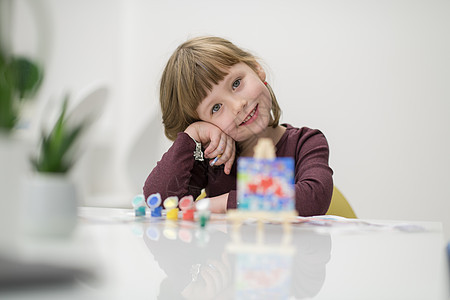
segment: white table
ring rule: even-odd
[[[206,228],[200,228],[197,223],[183,221],[173,222],[144,218],[135,218],[133,210],[102,208],[80,208],[80,222],[72,238],[63,240],[35,240],[25,239],[19,255],[30,261],[46,262],[64,266],[87,269],[92,277],[77,276],[73,284],[49,286],[27,289],[22,288],[0,291],[0,299],[160,299],[227,299],[250,299],[250,295],[256,299],[442,299],[449,299],[449,266],[446,255],[441,223],[417,222],[402,227],[400,222],[374,221],[357,225],[336,223],[332,226],[325,226],[306,224],[293,224],[291,235],[285,233],[280,225],[265,224],[261,235],[255,223],[243,224],[237,232],[222,216],[214,216]]]

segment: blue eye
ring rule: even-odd
[[[238,87],[239,87],[241,80],[242,79],[238,79],[234,81],[232,85],[232,88],[235,89]]]
[[[215,104],[212,109],[212,112],[213,114],[220,110],[220,109],[222,105],[223,104]]]

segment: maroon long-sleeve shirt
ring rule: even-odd
[[[163,156],[149,175],[143,187],[144,194],[146,198],[151,194],[159,192],[163,200],[169,196],[176,196],[180,198],[186,195],[193,195],[195,199],[205,187],[208,197],[214,197],[229,192],[227,208],[237,208],[236,177],[237,173],[236,162],[233,164],[230,175],[226,175],[223,170],[223,166],[210,167],[207,161],[194,161],[195,142],[186,133],[180,132],[173,144]],[[308,216],[325,214],[329,207],[333,190],[332,169],[328,166],[329,154],[329,148],[325,136],[318,130],[307,128],[295,128],[288,124],[283,124],[287,129],[276,145],[276,157],[293,157],[295,161],[295,206],[300,216]]]

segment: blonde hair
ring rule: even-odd
[[[229,41],[225,39],[217,37],[198,37],[187,41],[179,46],[171,56],[163,72],[160,85],[160,102],[162,113],[162,119],[165,130],[165,134],[171,141],[175,140],[178,133],[183,131],[191,124],[200,120],[196,110],[198,106],[211,90],[213,86],[219,83],[228,74],[224,71],[236,64],[242,62],[246,64],[257,73],[259,66],[254,55],[239,48]],[[266,84],[272,98],[272,114],[269,126],[276,127],[280,119],[281,111],[275,96],[270,86]]]

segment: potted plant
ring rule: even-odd
[[[23,209],[24,214],[23,223],[25,232],[33,235],[56,236],[65,236],[70,235],[76,225],[78,200],[76,184],[70,180],[68,174],[77,159],[76,146],[88,123],[87,118],[77,123],[71,122],[70,117],[67,113],[67,107],[69,99],[67,95],[62,103],[61,111],[55,123],[49,132],[43,131],[41,138],[39,150],[37,155],[31,158],[31,163],[35,172],[27,183],[26,192]]]

